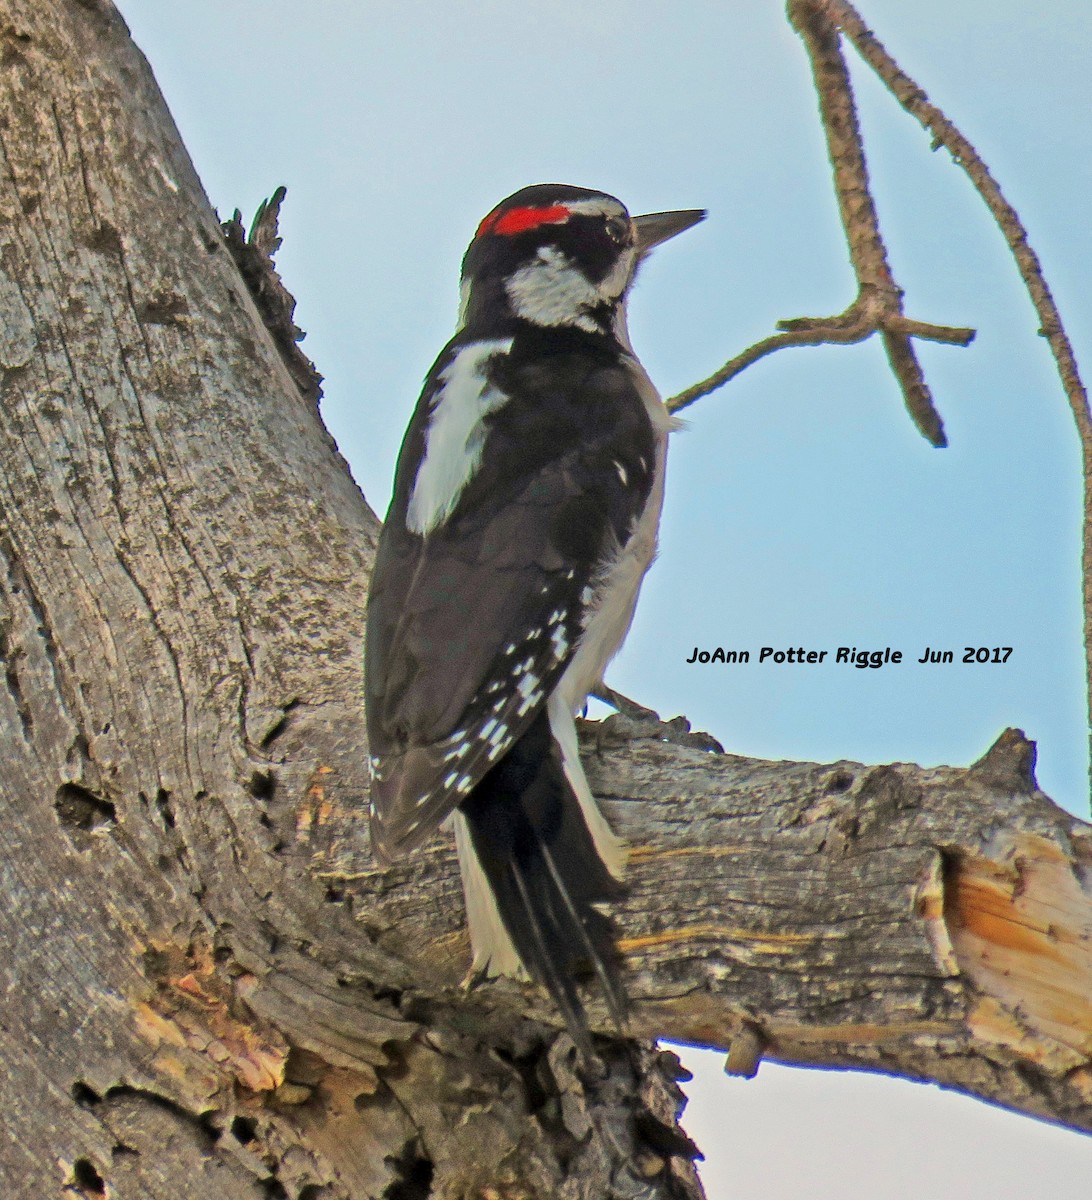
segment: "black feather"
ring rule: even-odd
[[[443,352],[432,371],[403,444],[392,503],[382,532],[369,591],[365,667],[369,751],[375,763],[373,843],[383,858],[395,858],[420,846],[466,795],[443,784],[454,768],[477,783],[489,768],[489,745],[454,763],[445,740],[464,730],[469,741],[494,715],[517,739],[555,686],[576,649],[586,616],[584,595],[614,551],[628,539],[650,496],[657,450],[655,433],[640,394],[640,381],[628,359],[604,338],[577,330],[516,330],[510,352],[490,361],[485,384],[511,399],[482,420],[486,440],[479,468],[467,482],[449,519],[422,538],[407,528],[407,508],[425,451],[425,435],[445,369],[475,341],[465,330]],[[528,655],[543,698],[530,707],[515,690],[514,663]],[[549,654],[550,614],[562,612],[567,650],[558,658]],[[502,713],[491,709],[500,696],[511,699]],[[521,647],[516,660],[504,652],[508,644]]]
[[[576,982],[581,975],[595,975],[618,1030],[625,1025],[627,1002],[617,968],[611,923],[594,905],[618,898],[625,890],[602,863],[566,775],[544,710],[501,760],[482,779],[460,808],[467,821],[472,844],[494,896],[501,919],[527,971],[550,992],[575,1042],[587,1055],[592,1053],[587,1021]]]

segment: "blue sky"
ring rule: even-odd
[[[840,312],[853,293],[805,58],[777,3],[479,0],[473,6],[411,0],[395,5],[318,0],[304,9],[286,0],[119,0],[138,42],[149,57],[212,201],[225,217],[237,204],[248,217],[279,183],[288,185],[279,262],[326,384],[325,418],[374,509],[385,511],[397,447],[426,369],[454,327],[459,259],[478,220],[500,198],[529,182],[562,181],[613,191],[636,212],[704,206],[711,216],[648,263],[631,306],[633,343],[665,394],[694,382],[787,317]],[[1074,813],[1089,810],[1078,577],[1079,459],[1072,421],[1007,250],[959,172],[861,69],[855,72],[877,203],[909,316],[979,329],[972,348],[920,347],[951,446],[932,450],[912,428],[878,344],[783,351],[694,407],[672,447],[662,547],[612,684],[669,716],[681,712],[737,753],[777,758],[967,764],[1010,724],[1039,741],[1039,783]],[[1087,1197],[1092,1142],[934,1089],[847,1074],[788,1072],[765,1064],[753,1083],[725,1080],[713,1055],[689,1055],[698,1070],[688,1122],[709,1156],[703,1173],[710,1198],[957,1195],[967,1200]],[[1057,0],[1032,9],[1014,0],[860,0],[871,27],[984,154],[1026,222],[1078,350],[1092,364],[1086,281],[1092,268],[1092,8],[1082,0]],[[873,671],[841,666],[690,666],[694,646],[903,649],[905,664]],[[923,648],[1013,647],[1006,664],[917,666]]]

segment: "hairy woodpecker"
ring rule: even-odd
[[[703,219],[700,209],[632,217],[617,199],[597,191],[554,184],[526,187],[501,203],[482,220],[463,260],[460,325],[429,373],[403,443],[369,590],[366,643],[366,700],[370,758],[372,846],[382,864],[422,846],[442,822],[452,816],[473,946],[473,972],[533,977],[548,988],[578,1045],[591,1047],[574,975],[591,967],[617,1024],[624,1022],[625,998],[614,963],[609,921],[594,906],[619,895],[625,850],[596,805],[580,763],[574,719],[629,631],[642,579],[655,555],[668,434],[674,422],[629,344],[625,301],[639,264],[652,248]]]

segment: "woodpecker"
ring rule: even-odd
[[[477,977],[530,975],[548,989],[578,1046],[591,1047],[576,979],[591,968],[618,1028],[624,1025],[626,1001],[618,976],[609,920],[595,906],[621,896],[625,849],[596,805],[579,759],[575,719],[629,630],[643,577],[654,557],[663,496],[667,438],[675,423],[630,346],[625,302],[639,265],[650,250],[704,218],[701,209],[631,217],[617,198],[566,184],[528,186],[503,201],[482,220],[463,260],[459,327],[430,370],[403,442],[369,590],[365,655],[373,852],[382,864],[423,847],[441,823],[453,822]]]

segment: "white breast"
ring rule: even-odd
[[[557,692],[573,713],[583,708],[590,690],[602,680],[606,667],[621,646],[632,622],[641,583],[656,554],[659,523],[663,504],[668,434],[682,423],[668,413],[656,388],[635,357],[628,362],[656,434],[653,480],[648,500],[634,527],[630,537],[606,567],[594,590],[579,647],[562,679]]]

